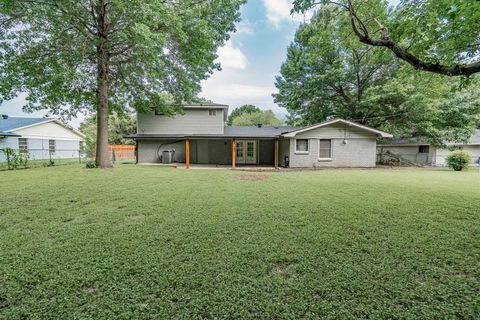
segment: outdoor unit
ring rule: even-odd
[[[176,150],[164,150],[162,153],[162,163],[165,164],[169,164],[173,162],[173,158],[175,151]]]

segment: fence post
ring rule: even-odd
[[[10,162],[10,156],[9,152],[6,152],[7,162],[7,169],[10,170],[10,165],[11,167]]]
[[[112,147],[112,161],[114,164],[116,160],[115,151]]]

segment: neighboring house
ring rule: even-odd
[[[6,115],[0,115],[0,149],[7,147],[14,149],[17,152],[28,152],[30,159],[34,160],[41,159],[78,158],[80,154],[80,146],[84,138],[83,134],[71,128],[62,122],[56,119],[42,118],[10,117]],[[0,151],[0,161],[5,161],[5,155]]]
[[[184,113],[171,117],[152,114],[137,114],[137,134],[128,136],[137,142],[137,163],[150,163],[169,162],[164,159],[165,151],[174,150],[172,162],[185,163],[189,167],[191,163],[200,164],[239,165],[258,165],[292,167],[374,167],[376,160],[376,139],[380,137],[387,138],[393,136],[384,132],[341,119],[335,119],[304,128],[283,126],[276,127],[258,126],[243,127],[239,126],[224,126],[229,106],[211,103],[200,105],[184,105]]]
[[[441,166],[445,165],[447,155],[456,150],[462,150],[470,154],[472,158],[472,164],[478,163],[480,156],[480,130],[476,130],[474,134],[470,139],[468,143],[463,144],[459,143],[446,143],[447,147],[445,148],[439,148],[431,145],[426,138],[401,138],[385,139],[378,144],[377,149],[378,157],[384,157],[387,152],[392,153],[414,163],[422,165],[428,165]]]

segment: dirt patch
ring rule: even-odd
[[[265,180],[269,178],[269,176],[261,175],[241,175],[237,178],[241,180],[254,181]]]
[[[295,270],[294,265],[288,262],[279,262],[275,264],[274,264],[270,271],[270,273],[274,276],[286,279],[290,278],[295,277],[296,273]]]

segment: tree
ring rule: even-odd
[[[265,111],[261,111],[252,113],[245,113],[233,119],[232,126],[254,126],[258,125],[273,126],[279,126],[283,124],[283,122],[277,118],[274,113],[270,109]]]
[[[233,110],[231,114],[228,117],[227,121],[227,125],[231,126],[235,118],[240,116],[244,114],[260,112],[262,110],[255,106],[250,104],[245,104],[247,105],[243,105]]]
[[[421,135],[427,137],[435,144],[442,144],[445,138],[452,138],[456,141],[464,141],[468,139],[478,123],[479,106],[474,94],[469,94],[470,89],[452,93],[452,88],[458,88],[460,79],[450,79],[446,81],[441,76],[433,74],[419,74],[395,60],[389,50],[376,50],[360,43],[350,37],[349,16],[334,6],[323,6],[318,11],[310,23],[302,25],[296,33],[294,41],[288,48],[287,61],[281,66],[281,75],[275,79],[279,93],[274,95],[275,102],[290,111],[289,123],[307,125],[323,121],[330,117],[340,117],[381,129],[403,136]],[[461,104],[454,104],[460,96],[464,96]],[[479,87],[473,83],[471,87]],[[457,113],[452,118],[452,112]],[[463,119],[458,122],[453,119]]]
[[[108,129],[109,144],[118,144],[122,145],[129,144],[133,144],[133,140],[124,138],[127,135],[136,133],[136,119],[133,114],[128,113],[124,114],[118,114],[114,112],[109,116]],[[97,136],[96,127],[97,120],[95,114],[86,118],[80,125],[79,129],[85,136],[85,151],[90,154],[94,154],[96,149]]]
[[[181,111],[181,107],[170,107],[192,99],[200,90],[199,82],[220,66],[215,63],[217,48],[225,43],[239,18],[239,7],[244,0],[86,0],[1,0],[0,8],[0,102],[14,97],[22,91],[28,94],[25,110],[49,109],[51,113],[69,116],[86,111],[95,112],[97,120],[97,143],[96,162],[99,167],[110,167],[111,163],[108,154],[108,117],[110,111],[133,108],[140,112],[151,111],[157,109],[166,115]]]
[[[480,30],[478,22],[480,18],[480,1],[424,0],[402,0],[395,10],[390,10],[386,1],[376,0],[340,0],[336,1],[324,0],[294,0],[294,11],[300,12],[310,9],[318,4],[322,6],[334,4],[348,13],[351,29],[356,37],[363,43],[370,46],[387,48],[402,60],[407,62],[416,69],[451,76],[469,76],[480,71],[480,61],[479,57],[480,49]]]

